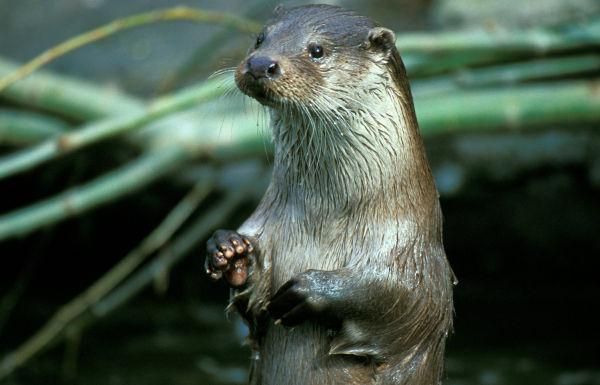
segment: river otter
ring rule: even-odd
[[[452,273],[442,245],[442,217],[437,193],[420,136],[404,66],[395,47],[394,33],[359,15],[335,6],[313,5],[284,9],[279,6],[234,74],[239,89],[269,108],[275,152],[272,180],[257,210],[237,231],[218,230],[208,242],[207,272],[214,279],[225,278],[233,288],[232,304],[249,323],[254,356],[249,383],[262,385],[439,384],[442,378],[445,341],[452,324]]]

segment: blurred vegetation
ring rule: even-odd
[[[0,242],[26,236],[71,218],[85,216],[100,206],[112,205],[160,180],[189,187],[189,193],[176,204],[162,222],[130,252],[85,291],[59,309],[45,325],[20,345],[0,351],[0,382],[37,355],[60,341],[74,341],[86,328],[132,298],[148,285],[160,283],[172,268],[204,240],[214,228],[221,226],[245,203],[258,199],[269,177],[268,156],[271,150],[265,112],[258,105],[233,94],[232,71],[221,71],[209,79],[147,101],[112,88],[44,70],[42,66],[68,52],[128,28],[159,21],[182,20],[223,24],[227,28],[216,34],[219,40],[230,30],[258,31],[259,23],[231,15],[181,7],[130,16],[71,39],[24,65],[0,57],[0,183],[18,182],[61,161],[76,161],[69,154],[94,157],[94,147],[106,143],[128,150],[128,155],[99,167],[95,176],[14,207],[4,207],[0,217]],[[561,157],[577,157],[594,169],[600,162],[598,135],[600,116],[600,17],[592,17],[581,22],[521,30],[500,31],[468,30],[397,34],[397,44],[410,76],[421,131],[427,139],[459,137],[467,133],[538,133],[550,129],[584,137],[587,146],[556,151],[549,158],[546,147],[528,147],[526,158],[504,154],[494,142],[479,148],[475,146],[453,158],[432,157],[442,196],[462,194],[468,186],[464,178],[470,163],[481,163],[482,157],[494,165],[494,159],[511,172],[524,165],[560,161]],[[0,330],[21,290],[17,284],[0,299]],[[194,67],[195,58],[212,58],[215,44],[204,44],[181,69],[183,75]],[[590,183],[600,187],[600,175],[590,172]],[[178,83],[176,75],[162,84],[165,90]],[[239,172],[239,161],[249,164]]]

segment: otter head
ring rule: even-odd
[[[398,84],[398,74],[403,76],[404,70],[395,47],[395,36],[392,31],[379,27],[369,19],[338,7],[326,5],[311,5],[286,9],[277,7],[273,17],[258,35],[247,56],[237,68],[235,76],[237,85],[242,92],[254,98],[262,104],[279,109],[296,109],[304,113],[334,109],[348,109],[360,107],[362,99],[369,96],[369,90],[390,88],[386,84],[383,88],[373,82],[386,83],[392,81]]]

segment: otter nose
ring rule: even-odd
[[[277,62],[269,57],[260,56],[258,57],[252,57],[248,60],[246,65],[247,69],[247,72],[251,74],[257,80],[262,78],[273,79],[277,78],[280,74],[280,68]]]

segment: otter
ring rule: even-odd
[[[335,6],[313,5],[290,8],[278,7],[235,72],[237,87],[269,110],[274,146],[273,177],[257,209],[237,231],[217,230],[207,243],[206,271],[214,280],[224,278],[232,288],[231,306],[249,323],[249,343],[253,353],[249,383],[262,385],[439,384],[442,378],[445,342],[452,325],[453,310],[452,289],[454,276],[447,260],[442,241],[442,216],[437,192],[419,132],[406,72],[395,45],[395,33],[358,14]]]

